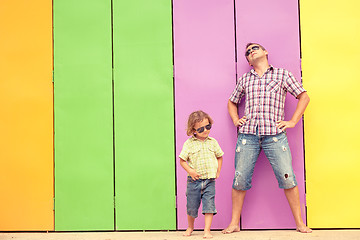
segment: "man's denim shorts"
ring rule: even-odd
[[[275,135],[256,135],[239,133],[235,153],[235,174],[232,187],[236,190],[248,190],[252,187],[251,183],[255,164],[262,148],[272,167],[278,182],[279,188],[288,189],[295,187],[297,184],[295,176],[293,171],[291,154],[287,138],[286,133],[282,133]]]
[[[188,175],[187,182],[187,188],[186,192],[187,200],[187,214],[194,218],[198,217],[198,211],[201,201],[202,203],[202,214],[208,213],[212,213],[215,215],[217,212],[215,208],[215,179],[202,179],[194,180]]]

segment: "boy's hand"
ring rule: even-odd
[[[216,177],[216,179],[218,179],[220,175],[220,172],[217,172]]]
[[[194,180],[198,180],[200,176],[194,169],[191,169],[189,172],[189,174],[192,178]]]

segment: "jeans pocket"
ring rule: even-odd
[[[193,180],[191,176],[188,176],[187,179],[187,183],[193,183],[197,181],[195,180]]]

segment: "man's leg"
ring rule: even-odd
[[[236,146],[235,155],[235,174],[233,182],[232,191],[232,218],[230,223],[227,228],[222,231],[222,233],[226,233],[239,232],[240,228],[239,224],[244,200],[246,194],[246,190],[249,190],[251,187],[252,177],[255,165],[261,149],[259,143],[259,137],[254,135],[246,134],[239,134]]]
[[[299,191],[297,185],[296,178],[292,166],[292,160],[291,153],[287,138],[285,133],[284,133],[273,136],[268,136],[264,138],[262,144],[265,154],[269,161],[272,167],[278,182],[280,188],[283,188],[288,201],[297,226],[297,231],[304,232],[311,232],[311,229],[306,226],[303,221],[301,216],[301,212],[299,195]]]
[[[240,230],[239,221],[240,223],[240,217],[243,205],[244,200],[246,193],[246,191],[232,189],[232,218],[230,223],[228,227],[221,232],[226,234],[234,232],[239,232]]]
[[[288,189],[284,189],[285,194],[288,201],[297,226],[297,231],[304,233],[310,233],[313,231],[305,225],[301,216],[301,212],[299,195],[299,191],[297,185],[296,187]]]

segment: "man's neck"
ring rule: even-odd
[[[266,72],[269,67],[270,67],[268,62],[267,59],[263,61],[257,61],[252,65],[256,73],[257,73],[261,78],[265,72]]]

